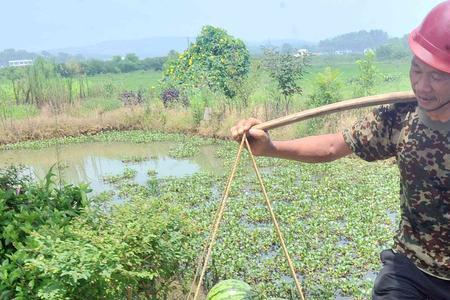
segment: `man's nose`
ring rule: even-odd
[[[416,90],[423,93],[427,93],[432,91],[432,87],[431,82],[432,79],[430,75],[426,74],[422,75],[416,84]]]

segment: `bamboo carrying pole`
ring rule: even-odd
[[[241,152],[245,143],[250,153],[255,171],[259,181],[276,229],[285,255],[288,261],[291,272],[296,284],[297,289],[302,299],[304,299],[302,288],[298,280],[292,263],[290,258],[276,218],[274,214],[263,183],[255,161],[251,151],[250,145],[247,140],[245,135],[243,135],[236,159],[230,176],[218,211],[216,215],[208,247],[204,249],[203,258],[199,260],[199,264],[187,298],[188,300],[194,292],[194,300],[198,299],[200,288],[207,266],[216,237],[220,222],[222,218],[232,181],[234,177],[239,160]],[[265,130],[273,129],[318,116],[355,108],[359,108],[377,105],[416,101],[415,95],[411,92],[397,92],[385,94],[352,99],[304,111],[262,123],[258,124],[254,128]],[[194,290],[195,283],[199,274],[199,278],[197,284],[197,288]],[[203,267],[199,266],[202,262]]]
[[[297,122],[311,118],[336,112],[352,109],[378,105],[390,104],[416,101],[416,97],[412,91],[406,92],[396,92],[358,98],[343,101],[303,111],[255,125],[253,128],[264,130],[268,130],[291,124]]]

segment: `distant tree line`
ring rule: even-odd
[[[5,67],[8,66],[8,62],[12,60],[34,60],[39,57],[47,59],[52,60],[57,63],[64,63],[70,60],[74,60],[81,61],[85,60],[82,55],[72,55],[65,53],[52,54],[47,51],[43,51],[39,53],[29,52],[24,50],[6,49],[0,52],[0,68],[1,66]]]
[[[374,49],[386,43],[389,38],[387,33],[381,30],[370,30],[372,31],[360,30],[362,31],[348,33],[341,35],[335,37],[330,39],[326,39],[319,42],[318,47],[318,51],[328,52],[332,52],[345,50],[349,50],[353,52],[357,52],[362,53],[364,50],[369,48]]]
[[[38,55],[38,54],[25,51],[25,50],[6,49],[1,52],[0,53],[0,66],[8,66],[8,61],[12,60],[27,59],[34,59],[39,56]]]
[[[393,38],[389,39],[386,43],[376,48],[376,54],[377,58],[382,60],[389,59],[398,59],[411,57],[411,52],[408,45],[408,35],[406,35],[401,38]]]
[[[139,70],[152,70],[161,71],[167,58],[165,57],[156,57],[140,59],[137,55],[131,53],[123,57],[121,56],[115,56],[110,60],[88,59],[85,58],[81,55],[72,55],[65,53],[59,53],[55,55],[45,51],[38,53],[28,52],[24,50],[7,49],[0,52],[0,66],[7,67],[10,60],[21,60],[28,59],[35,60],[38,58],[42,58],[46,60],[51,61],[56,64],[63,64],[75,61],[80,64],[81,68],[85,74],[90,75],[109,73],[124,73]]]
[[[167,59],[167,57],[159,57],[145,58],[141,60],[137,55],[133,54],[128,54],[125,56],[115,56],[110,60],[103,60],[93,59],[82,61],[81,65],[83,69],[87,75],[91,75],[111,73],[124,73],[131,72],[139,70],[149,70],[162,71],[163,66]]]
[[[299,48],[306,48],[312,52],[319,52],[331,54],[335,54],[337,52],[341,52],[341,54],[353,54],[360,55],[370,49],[375,51],[377,58],[382,60],[407,58],[411,56],[408,44],[408,35],[406,35],[401,38],[389,38],[387,33],[381,30],[374,30],[368,31],[363,30],[355,32],[351,32],[328,39],[322,40],[316,45],[306,45],[302,47],[295,47],[289,43],[284,43],[281,48],[280,53],[284,54],[293,53]]]
[[[87,83],[84,71],[79,63],[74,60],[63,63],[56,63],[52,60],[49,60],[38,56],[34,61],[33,65],[21,67],[8,67],[0,69],[0,78],[9,82],[14,99],[15,104],[30,104],[38,106],[51,103],[53,104],[62,103],[72,103],[76,99],[81,99],[87,97]]]

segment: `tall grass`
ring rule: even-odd
[[[50,83],[44,91],[45,95],[56,99],[47,106],[15,106],[8,86],[9,82],[4,79],[0,80],[0,119],[2,127],[0,134],[0,143],[7,143],[19,140],[51,137],[55,135],[74,135],[109,130],[116,130],[137,128],[187,132],[206,135],[227,137],[231,126],[240,119],[252,116],[265,120],[281,116],[285,112],[276,104],[280,96],[275,84],[264,70],[258,67],[258,63],[253,63],[245,91],[235,99],[236,106],[227,106],[222,95],[202,91],[190,93],[191,107],[177,105],[166,108],[161,104],[158,82],[162,74],[155,71],[140,71],[124,74],[110,74],[93,76],[84,79],[87,89],[86,98],[76,100],[71,103],[67,103],[65,96],[61,96],[62,86],[56,82]],[[311,107],[311,97],[313,93],[317,73],[322,72],[329,66],[340,71],[338,79],[343,83],[340,92],[342,100],[352,98],[354,87],[353,83],[358,74],[358,68],[353,58],[345,57],[313,57],[304,79],[300,82],[304,91],[303,95],[294,95],[291,111],[298,111]],[[375,93],[409,90],[409,80],[408,76],[409,60],[376,62],[378,73]],[[313,134],[339,130],[351,124],[362,112],[343,113],[323,118],[320,126],[315,126],[313,121],[290,126],[281,131],[280,137],[291,137],[300,135]],[[143,91],[146,104],[141,107],[125,108],[120,100],[120,93],[124,91],[138,91]],[[211,120],[202,120],[205,107],[210,107],[212,111]],[[72,87],[75,90],[79,89],[79,82],[75,81]],[[59,129],[55,128],[55,115],[58,115],[58,122]],[[279,136],[275,130],[274,135]]]

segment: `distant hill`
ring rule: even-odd
[[[389,38],[387,33],[381,30],[372,30],[370,31],[362,30],[357,32],[352,32],[344,34],[328,39],[323,40],[318,43],[317,49],[322,52],[348,51],[362,53],[365,49],[370,48],[374,49],[386,43]]]
[[[133,40],[125,40],[107,41],[88,46],[65,48],[48,50],[51,54],[61,53],[59,52],[75,55],[79,54],[86,58],[108,59],[116,55],[120,55],[124,56],[129,53],[134,53],[141,58],[150,57],[157,57],[166,56],[170,50],[175,50],[179,52],[183,51],[188,48],[188,43],[195,41],[195,38],[183,37],[154,37],[150,38]]]
[[[286,47],[290,47],[294,49],[305,48],[310,48],[314,46],[314,43],[303,40],[295,39],[269,39],[262,41],[244,41],[249,51],[253,55],[257,55],[262,54],[262,47],[276,47],[280,49],[280,50]]]
[[[106,41],[94,45],[79,47],[64,48],[48,50],[51,54],[64,53],[72,55],[80,55],[86,58],[108,59],[115,55],[125,55],[129,53],[134,53],[141,58],[150,57],[157,57],[166,56],[170,50],[175,50],[181,52],[187,49],[189,43],[195,42],[195,37],[154,37],[152,38],[133,40],[126,40]],[[250,53],[254,55],[262,53],[261,46],[272,46],[281,47],[285,44],[289,44],[294,48],[299,48],[313,44],[302,40],[286,39],[272,39],[274,40],[256,41],[244,41],[249,49]]]
[[[141,58],[152,57],[164,57],[172,50],[179,52],[185,51],[189,44],[195,42],[195,37],[153,37],[144,39],[107,41],[87,46],[53,49],[41,52],[39,55],[56,58],[57,61],[63,62],[70,58],[85,59],[90,59],[92,58],[105,60],[110,59],[114,56],[119,55],[125,56],[126,54],[133,53]],[[348,33],[320,41],[319,43],[314,43],[298,39],[271,39],[259,41],[244,41],[252,56],[262,54],[262,46],[269,47],[276,47],[280,50],[305,48],[315,52],[324,52],[333,53],[337,51],[363,52],[365,48],[371,48],[375,49],[390,42],[387,32],[379,30],[373,30],[369,31],[361,30],[361,31]],[[7,49],[0,53],[0,65],[5,65],[8,59],[22,59],[33,58],[38,55],[20,50]]]

